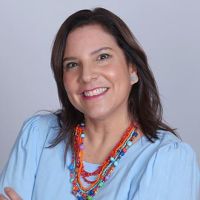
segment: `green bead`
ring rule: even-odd
[[[91,196],[87,196],[87,200],[93,200],[93,197]]]
[[[103,187],[104,183],[102,182],[100,182],[99,185],[99,187]]]
[[[70,182],[73,182],[75,180],[72,178],[71,177]]]

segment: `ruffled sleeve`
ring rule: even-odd
[[[199,200],[200,198],[199,194],[200,186],[200,173],[196,156],[193,150],[188,144],[180,142],[173,142],[162,147],[155,152],[150,159],[142,176],[136,192],[134,190],[134,194],[129,193],[131,195],[129,200]]]
[[[38,164],[40,159],[40,156],[46,140],[49,129],[49,117],[41,115],[37,115],[25,121],[22,127],[19,135],[14,145],[8,161],[0,176],[0,193],[3,193],[4,187],[8,186],[14,188],[17,193],[25,200],[30,200],[31,198],[35,178]]]

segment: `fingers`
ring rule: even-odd
[[[11,188],[10,187],[6,187],[5,189],[4,187],[4,190],[6,194],[9,198],[9,199],[2,194],[0,194],[0,200],[22,200],[20,196]]]
[[[4,190],[6,194],[10,199],[11,200],[22,200],[20,196],[11,188],[10,187],[6,187]],[[4,200],[3,198],[2,200]]]
[[[2,194],[0,194],[0,200],[9,200]]]

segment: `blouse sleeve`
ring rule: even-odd
[[[31,118],[24,122],[19,135],[12,150],[8,161],[0,176],[0,193],[4,193],[4,187],[8,186],[13,188],[23,199],[30,200],[33,188],[38,164],[40,157],[46,138],[48,130],[44,130],[48,127],[47,122],[43,119],[44,117],[38,115]]]
[[[200,173],[196,156],[193,150],[188,144],[180,142],[175,142],[161,147],[156,153],[155,152],[149,161],[145,170],[142,176],[136,192],[132,196],[129,200],[200,200],[199,192],[200,188]]]

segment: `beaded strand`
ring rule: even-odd
[[[124,134],[119,142],[113,149],[102,165],[100,165],[94,172],[89,172],[85,171],[83,163],[83,152],[84,146],[83,142],[85,137],[85,126],[82,122],[82,124],[76,126],[75,130],[74,141],[74,152],[72,155],[72,161],[69,167],[70,173],[70,180],[72,184],[72,194],[79,200],[93,200],[95,195],[99,189],[103,187],[105,182],[109,179],[115,167],[117,167],[118,163],[122,156],[124,156],[128,149],[135,142],[140,138],[141,134],[137,133],[136,130],[137,128],[132,124],[128,127]],[[96,180],[93,181],[86,179],[91,176],[97,176]],[[82,185],[81,181],[81,177],[85,183],[89,184],[88,188]]]

